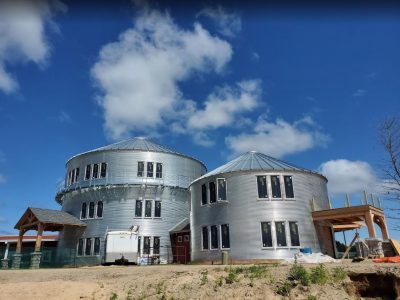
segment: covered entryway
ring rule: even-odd
[[[190,262],[190,224],[189,219],[186,218],[179,223],[170,230],[170,235],[171,243],[173,258],[173,262],[176,263],[186,264],[186,263]]]
[[[43,232],[46,231],[61,231],[67,226],[83,228],[87,225],[75,217],[63,211],[47,209],[35,208],[30,208],[29,206],[14,228],[19,230],[19,234],[17,242],[16,251],[12,259],[12,269],[20,268],[21,260],[22,241],[25,233],[30,230],[36,230],[37,233],[34,251],[31,255],[30,264],[30,268],[39,268],[42,254],[41,252]]]

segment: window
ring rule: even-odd
[[[91,165],[87,165],[85,171],[85,180],[89,180],[91,175]]]
[[[257,176],[257,182],[258,194],[258,198],[262,199],[267,198],[268,198],[268,192],[267,185],[266,176]]]
[[[177,238],[177,242],[181,243],[182,241],[182,237],[180,234]]]
[[[190,236],[189,235],[185,235],[184,238],[184,242],[189,242],[190,240]]]
[[[77,255],[82,256],[83,254],[83,247],[84,241],[83,239],[79,239],[78,244]]]
[[[150,200],[146,200],[145,203],[145,217],[151,217],[152,209],[152,201]]]
[[[137,177],[143,177],[144,169],[144,163],[145,162],[142,161],[138,162],[138,166]]]
[[[143,253],[144,254],[148,254],[146,255],[150,254],[150,237],[146,236],[144,238]]]
[[[99,166],[98,164],[94,164],[93,167],[93,171],[92,178],[98,178]]]
[[[76,168],[75,175],[75,182],[77,182],[79,177],[79,175],[80,171],[79,173],[80,169],[78,168]]]
[[[89,205],[89,209],[88,218],[94,218],[95,203],[94,202],[90,202]]]
[[[201,204],[204,205],[208,204],[207,203],[207,188],[205,184],[203,184],[202,187],[202,200]]]
[[[224,179],[217,179],[218,189],[218,200],[227,200],[226,193],[226,180]]]
[[[73,169],[71,173],[71,183],[74,183],[75,181],[75,169]]]
[[[216,193],[215,184],[214,182],[210,182],[209,185],[210,199],[210,203],[215,203],[216,201]]]
[[[162,163],[156,163],[156,178],[162,178],[162,167],[163,167]]]
[[[154,163],[152,162],[147,162],[147,177],[153,177],[153,173]]]
[[[155,201],[155,208],[154,217],[161,217],[161,201]]]
[[[85,255],[91,255],[91,248],[92,242],[91,238],[86,238],[86,244],[85,251]]]
[[[273,198],[281,198],[281,194],[280,181],[279,176],[278,176],[274,175],[276,176],[271,176],[271,178],[272,194]]]
[[[284,176],[285,194],[287,199],[288,198],[294,198],[293,184],[292,180],[292,176]]]
[[[159,254],[160,252],[160,237],[154,237],[153,240],[153,252],[154,256],[155,254]]]
[[[202,248],[203,250],[207,250],[209,249],[208,238],[208,229],[207,227],[203,227],[202,230]]]
[[[276,238],[278,247],[285,247],[287,246],[286,237],[285,226],[285,222],[275,222]]]
[[[86,219],[87,213],[87,205],[86,203],[82,203],[81,210],[81,219]]]
[[[139,236],[138,239],[138,249],[137,252],[138,250],[138,254],[140,257],[141,249],[141,236]]]
[[[211,249],[218,249],[218,236],[217,225],[216,227],[215,225],[210,227],[211,231]]]
[[[69,171],[68,174],[67,185],[69,186],[71,183],[71,171]]]
[[[135,215],[135,217],[142,217],[142,204],[143,204],[142,200],[136,200]]]
[[[261,222],[262,239],[262,243],[263,247],[271,247],[273,246],[272,241],[271,222]]]
[[[105,163],[101,163],[100,177],[103,178],[105,178],[107,174],[107,164]]]
[[[98,201],[97,204],[97,212],[96,214],[97,218],[102,218],[103,216],[103,203],[102,201]]]
[[[100,237],[99,239],[98,237],[94,239],[94,246],[93,255],[99,255],[100,253]]]
[[[230,243],[229,228],[229,224],[225,224],[221,225],[221,236],[222,248],[230,248]]]
[[[298,230],[298,226],[297,222],[289,222],[290,237],[291,241],[291,246],[300,246],[299,234]]]

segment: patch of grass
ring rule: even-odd
[[[325,284],[330,280],[330,276],[328,271],[324,265],[322,264],[320,264],[320,265],[312,269],[311,268],[310,278],[311,282],[315,284]]]
[[[331,270],[331,276],[333,281],[336,282],[342,282],[347,278],[347,274],[342,267],[336,267]]]
[[[118,298],[118,294],[114,292],[113,291],[109,299],[110,300],[117,300]]]
[[[237,272],[237,269],[231,269],[228,274],[229,275],[225,278],[225,282],[228,284],[231,284],[235,282],[238,282],[239,280],[238,274],[243,271]]]
[[[289,279],[292,280],[299,281],[301,284],[305,286],[309,285],[310,280],[310,276],[307,270],[302,265],[295,263],[291,268],[289,271]]]
[[[313,295],[309,295],[307,298],[307,300],[318,300],[318,298],[317,297]]]
[[[291,282],[287,281],[285,281],[282,285],[278,286],[277,290],[276,288],[276,293],[282,296],[289,296],[291,291],[293,287]]]
[[[222,276],[220,276],[216,278],[215,282],[216,286],[217,286],[221,287],[223,284],[224,277]]]
[[[164,290],[165,289],[164,285],[164,281],[160,281],[162,282],[157,283],[156,288],[156,292],[157,294],[161,294]]]
[[[247,269],[247,273],[249,277],[249,278],[256,279],[265,278],[268,276],[269,272],[268,268],[266,266],[260,265],[255,265],[253,266],[252,266]]]
[[[201,280],[201,285],[206,285],[204,284],[208,283],[208,271],[206,270],[204,271],[201,272],[200,282]]]

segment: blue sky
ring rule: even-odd
[[[63,1],[58,3],[42,1],[37,5],[10,6],[3,0],[0,12],[0,234],[13,233],[13,227],[27,206],[59,209],[54,200],[57,184],[64,176],[66,160],[73,155],[132,136],[150,136],[160,143],[203,160],[210,171],[243,151],[258,150],[307,168],[320,171],[328,177],[330,193],[337,207],[344,204],[344,192],[350,192],[355,205],[360,202],[362,190],[379,192],[380,166],[386,156],[377,139],[377,127],[384,118],[399,112],[400,104],[400,22],[395,10],[372,7],[361,10],[337,7],[305,8],[236,5],[225,2],[211,5],[201,4],[182,6],[172,3],[135,4],[129,1],[118,1],[114,4],[94,7]],[[391,231],[392,236],[399,238],[397,232]]]

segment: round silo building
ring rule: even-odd
[[[107,232],[111,231],[135,229],[138,236],[138,254],[165,257],[171,256],[171,240],[175,232],[185,232],[189,224],[190,201],[189,184],[197,178],[205,174],[206,168],[204,164],[198,160],[143,138],[134,138],[80,154],[69,159],[66,164],[67,173],[64,186],[56,195],[56,201],[61,204],[63,210],[85,222],[87,226],[83,231],[72,230],[61,231],[59,239],[59,249],[77,249],[77,263],[91,265],[100,264],[104,258],[105,240]],[[189,242],[190,230],[184,237]],[[191,249],[185,249],[185,254],[189,255]]]
[[[312,204],[315,210],[327,209],[327,179],[318,173],[301,168],[257,152],[253,151],[244,154],[220,167],[195,180],[191,185],[191,214],[192,260],[205,262],[220,261],[222,251],[229,251],[231,259],[235,261],[246,260],[291,258],[301,248],[310,248],[317,253],[321,251],[315,227],[312,218]]]

